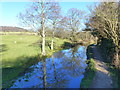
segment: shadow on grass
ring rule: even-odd
[[[7,47],[6,44],[1,44],[0,47],[0,52],[2,52],[7,51]]]
[[[11,86],[13,80],[17,79],[18,77],[23,75],[28,72],[31,72],[33,70],[29,68],[31,66],[36,64],[40,61],[42,61],[42,60],[39,55],[37,55],[35,56],[29,57],[23,56],[16,58],[15,62],[12,62],[12,60],[8,60],[10,61],[8,62],[9,61],[3,62],[2,73],[2,82],[3,88],[6,88]]]

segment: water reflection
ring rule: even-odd
[[[48,88],[78,88],[80,87],[80,83],[83,77],[83,73],[85,70],[86,66],[85,62],[86,58],[86,48],[83,46],[78,46],[76,47],[71,49],[59,51],[60,52],[54,53],[54,55],[50,57],[52,58],[48,58],[44,60],[43,60],[36,65],[31,66],[30,68],[34,68],[34,69],[32,73],[26,73],[25,76],[22,77],[17,80],[11,88],[45,88],[43,87]]]

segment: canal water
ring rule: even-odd
[[[30,67],[31,68],[33,69],[32,72],[27,73],[23,76],[21,77],[16,80],[11,88],[80,88],[80,85],[81,81],[84,77],[83,73],[85,72],[85,69],[87,65],[85,62],[87,58],[86,53],[86,47],[84,46],[76,46],[76,47],[69,49],[59,51],[53,54],[50,58],[46,58],[46,59],[39,62],[37,64]]]

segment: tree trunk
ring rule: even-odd
[[[43,30],[42,36],[43,34],[42,41],[42,55],[45,56],[45,31]]]
[[[114,40],[113,40],[116,46],[115,48],[115,52],[114,56],[113,65],[115,65],[116,68],[120,68],[120,60],[119,55],[120,51],[119,44],[119,40],[117,36]]]
[[[51,43],[51,50],[53,50],[53,45],[54,47],[53,43],[54,45],[54,31],[53,31]]]
[[[120,68],[120,61],[119,54],[119,50],[117,46],[115,49],[115,52],[114,57],[113,64],[116,68]]]
[[[42,18],[42,54],[44,57],[46,53],[45,52],[45,29],[44,22],[44,18]]]
[[[51,45],[51,50],[53,50],[53,45],[54,41],[52,36]]]
[[[52,29],[54,29],[52,33],[52,37],[51,44],[51,50],[55,49],[53,48],[54,46],[54,35],[55,27]],[[53,25],[55,25],[54,23]]]

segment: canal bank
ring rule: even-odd
[[[90,45],[89,47],[88,45],[87,51],[87,55],[88,59],[87,62],[89,62],[88,65],[87,69],[86,67],[86,72],[84,73],[85,77],[83,79],[81,84],[81,88],[114,88],[113,85],[114,83],[110,74],[110,70],[109,68],[104,61],[104,59],[101,54],[97,46],[95,45]]]
[[[86,52],[87,58],[86,62],[88,65],[86,69],[84,74],[84,78],[82,80],[80,86],[80,88],[90,88],[90,86],[92,82],[95,75],[96,70],[95,67],[95,62],[93,58],[94,57],[93,54],[92,46],[94,45],[91,45],[87,46],[87,48]]]

